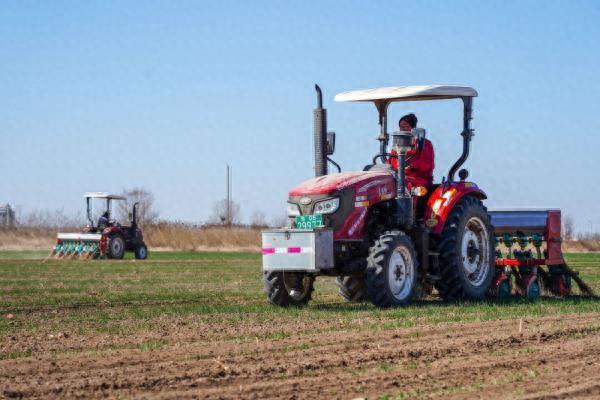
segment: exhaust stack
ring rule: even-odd
[[[314,119],[313,123],[314,139],[314,153],[315,161],[314,163],[315,177],[327,175],[327,155],[326,151],[327,123],[327,115],[326,110],[322,106],[322,92],[319,86],[315,84],[315,89],[317,93],[317,108],[314,109],[313,115]]]

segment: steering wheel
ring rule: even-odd
[[[363,169],[363,171],[368,171],[374,167],[377,163],[377,159],[381,159],[382,161],[381,165],[385,164],[384,157],[393,158],[397,158],[397,155],[389,153],[378,153],[378,154],[374,156],[372,160],[372,164],[366,165]]]

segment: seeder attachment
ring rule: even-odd
[[[581,294],[589,296],[595,296],[593,290],[579,277],[577,272],[568,267],[564,259],[561,248],[561,210],[512,210],[490,211],[491,221],[494,228],[496,247],[496,266],[499,270],[494,286],[492,289],[498,298],[507,298],[513,291],[514,280],[514,292],[531,300],[538,298],[543,290],[556,296],[567,296],[571,294],[571,281],[573,280],[578,284]]]
[[[101,257],[99,242],[100,244],[101,234],[94,234],[84,233],[80,234],[74,233],[59,233],[57,237],[57,243],[53,248],[51,254],[46,258],[61,259],[79,259],[86,260]]]

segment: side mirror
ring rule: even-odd
[[[326,154],[329,155],[333,155],[335,150],[335,132],[331,131],[327,133],[326,150]]]

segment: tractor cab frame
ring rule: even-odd
[[[100,199],[105,200],[105,208],[103,208],[103,212],[107,212],[108,216],[109,224],[117,224],[113,218],[113,209],[112,205],[113,201],[127,201],[126,197],[118,195],[110,194],[102,192],[89,192],[85,193],[84,197],[86,201],[86,215],[89,222],[89,230],[94,232],[98,229],[98,225],[95,219],[93,214],[94,208],[94,199]],[[137,202],[134,206],[134,210],[133,214],[135,214],[135,210],[137,207]],[[135,218],[131,218],[133,219],[132,224],[136,224]]]

